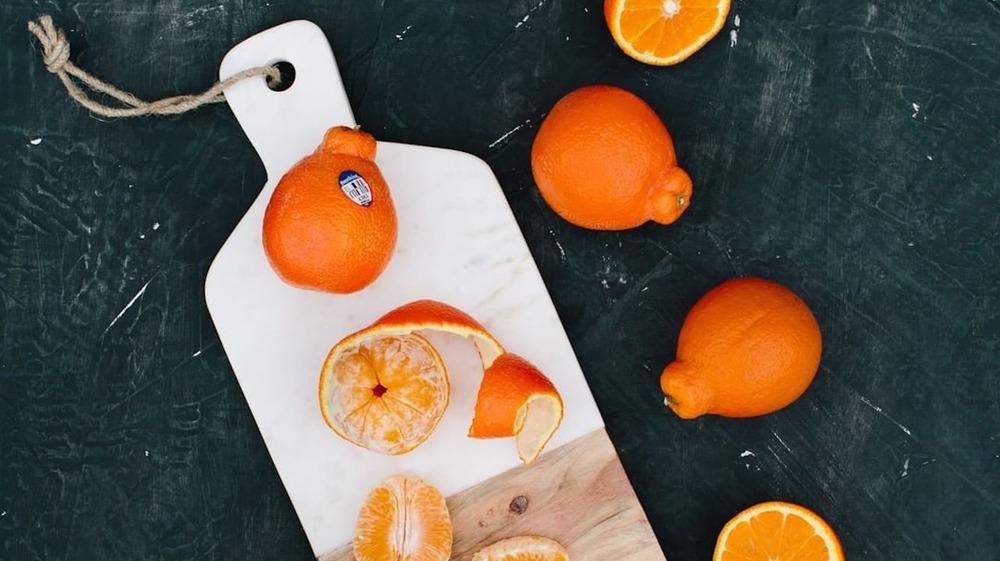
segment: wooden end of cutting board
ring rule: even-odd
[[[664,555],[605,430],[599,429],[542,455],[532,465],[512,469],[447,498],[454,529],[453,561],[468,561],[476,551],[501,539],[518,535],[535,534],[555,539],[565,546],[572,561],[606,561],[610,559],[634,561],[665,561]],[[318,561],[355,561],[352,546],[348,544],[332,553],[319,557]]]

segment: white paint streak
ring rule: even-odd
[[[395,37],[398,41],[402,41],[407,32],[412,29],[412,25],[407,25],[404,30],[400,33],[395,35]]]
[[[564,260],[566,259],[566,254],[564,249],[560,242],[556,239],[555,244],[559,251],[561,259]]]
[[[933,157],[931,155],[927,155],[926,157],[928,161],[933,161]]]
[[[102,336],[108,332],[121,318],[143,295],[151,282],[154,278],[150,278],[121,310],[109,324],[102,334]]]
[[[878,14],[878,8],[874,3],[870,3],[867,10],[866,21],[866,25],[871,23]]]
[[[918,115],[920,111],[921,107],[918,103],[914,102],[911,104],[914,112],[911,116],[911,118],[916,118]]]
[[[145,450],[144,453],[145,457],[149,457],[149,450]]]
[[[529,9],[528,13],[515,25],[514,29],[517,29],[523,26],[529,19],[531,14],[543,6],[547,0],[540,0],[533,8]]]
[[[42,143],[42,138],[34,138],[29,141],[29,143],[33,146],[37,146]]]
[[[912,436],[912,432],[910,430],[895,419],[883,411],[882,408],[872,403],[863,396],[858,397],[864,404],[895,425],[908,436]]]
[[[513,134],[531,122],[528,118],[524,123],[520,124],[513,128],[508,131],[499,137],[488,146],[488,148],[492,148],[504,141]]]
[[[740,27],[741,23],[741,19],[738,13],[734,17],[734,26],[738,28]]]
[[[868,59],[870,64],[874,70],[878,70],[876,65],[871,51],[869,46],[865,40],[862,40],[863,45]]]
[[[750,450],[748,449],[743,452],[740,455],[741,458],[751,457],[755,457],[755,454]]]
[[[785,442],[776,432],[772,430],[772,434],[786,451],[791,452],[791,450],[789,446]]]
[[[154,230],[154,231],[159,229],[161,225],[159,222],[155,222],[152,226],[152,230]]]
[[[738,42],[738,30],[734,29],[730,31],[730,46],[731,48],[736,46]]]
[[[900,477],[907,477],[908,475],[908,470],[910,463],[910,459],[906,458],[903,465],[902,470]]]

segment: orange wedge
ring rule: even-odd
[[[519,456],[523,463],[528,464],[537,457],[559,426],[563,416],[563,403],[553,384],[532,364],[520,356],[510,353],[500,355],[484,373],[483,380],[478,392],[473,420],[468,435],[474,438],[491,438],[516,436],[516,444]]]
[[[730,9],[730,0],[605,0],[604,11],[606,22],[613,38],[620,48],[631,57],[648,64],[662,66],[673,65],[683,61],[700,49],[722,29]]]
[[[385,480],[369,494],[360,510],[356,525],[353,546],[355,558],[360,561],[447,561],[451,555],[453,536],[452,525],[444,497],[436,488],[416,477],[394,475]]]
[[[501,540],[476,552],[472,557],[472,561],[568,561],[568,554],[564,547],[554,540],[539,536],[519,536]]]
[[[819,515],[801,506],[785,502],[773,501],[758,504],[747,509],[737,515],[724,526],[718,538],[712,561],[844,561],[844,555],[835,531]]]

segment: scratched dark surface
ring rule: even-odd
[[[814,0],[737,1],[720,36],[681,66],[656,69],[631,60],[614,47],[595,0],[370,2],[273,0],[204,3],[191,0],[39,2],[0,0],[0,524],[0,560],[73,560],[310,559],[311,552],[235,380],[204,305],[203,283],[208,265],[265,180],[263,169],[224,104],[176,117],[112,120],[96,118],[70,101],[25,29],[27,20],[48,12],[68,31],[79,66],[148,98],[192,92],[211,84],[224,52],[249,35],[290,19],[312,19],[328,33],[360,125],[387,140],[448,147],[479,155],[494,169],[530,245],[636,490],[670,561],[708,560],[722,523],[747,505],[774,498],[800,502],[821,513],[838,531],[849,559],[1000,559],[1000,45],[1000,7],[995,0],[919,0],[837,3]],[[532,182],[527,154],[542,117],[561,95],[591,82],[620,85],[645,98],[665,120],[696,188],[692,209],[676,224],[615,233],[585,231],[566,224],[545,206]],[[826,339],[821,371],[806,395],[784,411],[752,420],[678,420],[661,403],[657,376],[670,359],[684,313],[712,285],[743,273],[773,278],[796,290],[816,312]]]

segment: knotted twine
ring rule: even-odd
[[[150,102],[145,101],[97,78],[76,66],[70,59],[70,46],[63,31],[55,27],[50,15],[41,15],[37,21],[28,21],[28,30],[37,38],[43,49],[43,60],[48,70],[60,78],[70,96],[80,104],[93,112],[106,117],[130,117],[150,115],[169,115],[183,113],[206,105],[226,101],[222,91],[238,82],[255,77],[266,77],[272,86],[280,84],[280,71],[274,66],[263,66],[247,69],[216,83],[203,93],[174,96]],[[121,102],[126,107],[113,107],[91,99],[75,82],[74,78],[95,92],[108,95]]]

